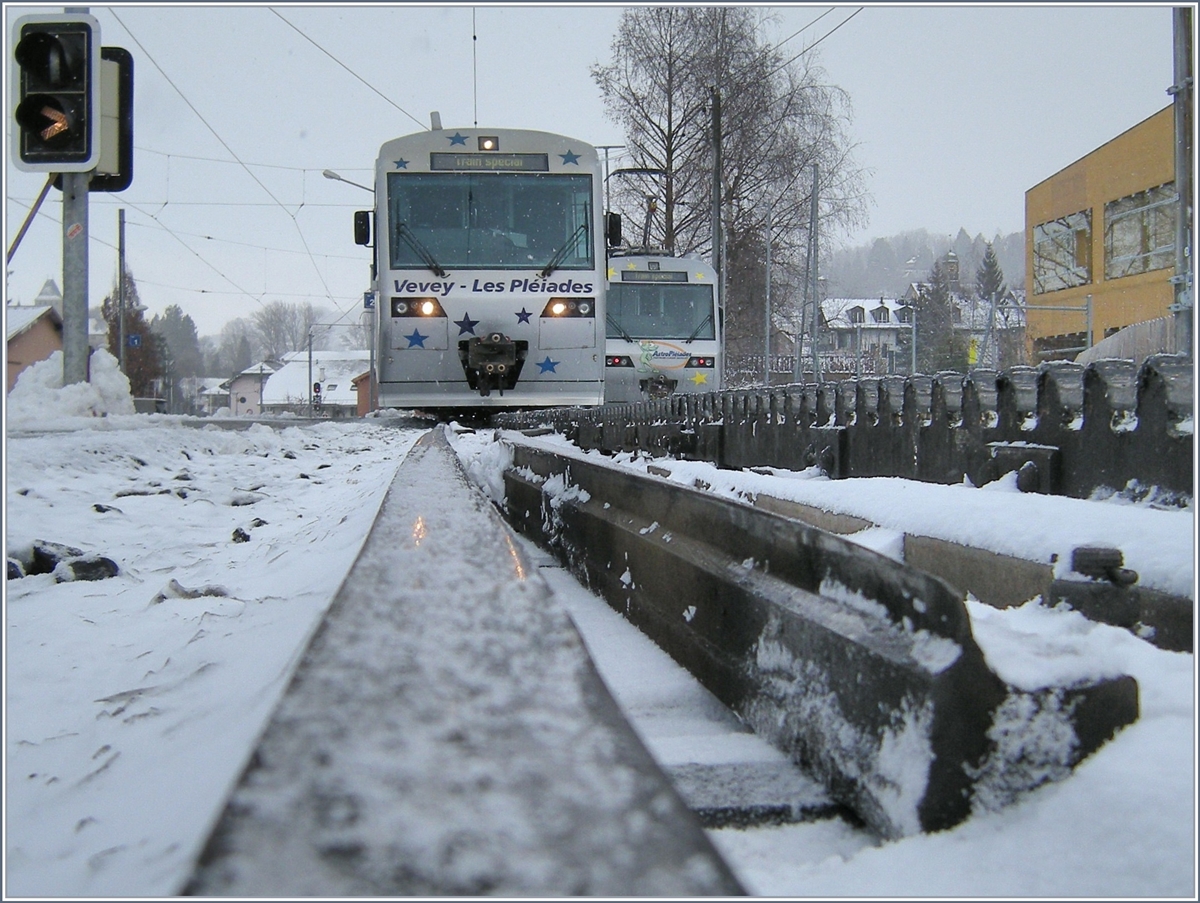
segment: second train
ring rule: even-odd
[[[606,322],[604,397],[606,403],[634,402],[680,394],[718,391],[723,386],[722,321],[717,270],[699,258],[613,251],[609,259]]]

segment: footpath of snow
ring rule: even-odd
[[[259,424],[240,431],[185,425],[180,417],[136,415],[121,402],[120,375],[97,351],[92,364],[93,384],[54,391],[53,362],[31,368],[9,398],[5,505],[7,553],[21,555],[38,538],[110,557],[121,574],[104,581],[56,583],[54,575],[34,575],[6,582],[6,891],[18,895],[158,895],[176,893],[318,622],[359,549],[393,473],[419,433],[371,421],[273,429]]]

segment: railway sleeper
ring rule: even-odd
[[[963,599],[946,582],[814,527],[658,479],[551,452],[505,435],[513,460],[505,475],[505,512],[515,527],[545,547],[691,673],[755,731],[778,747],[878,835],[887,839],[953,827],[976,810],[1000,808],[1032,788],[1068,775],[1074,766],[1138,716],[1137,684],[1129,675],[1083,685],[1024,690],[1008,685],[992,672],[975,642]]]

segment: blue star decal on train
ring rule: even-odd
[[[408,165],[409,161],[402,158],[394,161],[394,165],[396,169],[406,169]]]
[[[415,327],[413,333],[404,337],[409,342],[408,347],[410,348],[417,347],[424,348],[424,341],[429,337],[421,334]]]
[[[518,323],[531,323],[530,318],[533,313],[528,311],[523,307],[521,311],[516,313]]]
[[[457,145],[466,145],[466,136],[456,131],[455,135],[447,136],[452,146]]]
[[[547,355],[544,361],[538,363],[539,371],[541,373],[551,372],[553,373],[557,372],[555,368],[562,362],[554,361]]]
[[[580,155],[569,151],[567,153],[558,155],[562,158],[563,165],[570,164],[578,165]]]
[[[469,313],[464,313],[463,319],[459,321],[454,321],[454,325],[458,326],[460,330],[459,335],[468,334],[475,335],[474,328],[480,322],[477,320],[473,320],[469,317]]]

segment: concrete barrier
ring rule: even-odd
[[[1039,366],[915,376],[868,377],[831,383],[733,390],[707,395],[685,395],[634,404],[497,414],[495,425],[516,429],[550,423],[583,447],[614,451],[639,451],[708,461],[727,468],[766,466],[798,470],[817,465],[831,477],[893,476],[952,485],[968,478],[978,486],[1025,467],[1022,489],[1085,498],[1098,490],[1142,492],[1152,488],[1183,505],[1193,496],[1193,363],[1179,356],[1155,355],[1138,366],[1124,361],[1098,361],[1085,367],[1069,362],[1048,362]]]
[[[575,573],[656,642],[753,728],[823,782],[836,801],[849,807],[878,834],[888,838],[952,827],[970,814],[973,805],[999,805],[1051,775],[1059,777],[1137,715],[1137,684],[1127,676],[1085,687],[1055,687],[1026,692],[1006,685],[986,665],[961,598],[940,580],[809,525],[656,478],[615,469],[505,437],[513,458],[505,477],[507,515],[516,526],[556,553]],[[1036,743],[1013,744],[1012,737],[1034,739],[1033,712],[1072,741],[1048,753],[1054,768],[1019,761]]]
[[[692,896],[745,894],[697,822],[622,716],[594,668],[574,627],[535,569],[531,571],[493,507],[467,479],[440,429],[421,439],[397,472],[366,543],[308,648],[206,845],[185,893],[224,897],[477,896]]]

